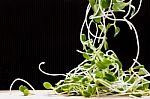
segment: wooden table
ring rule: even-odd
[[[0,91],[0,99],[134,99],[127,96],[123,96],[119,97],[115,96],[99,97],[86,98],[81,96],[69,96],[55,95],[54,92],[46,90],[38,90],[36,91],[36,95],[22,96],[24,95],[20,92],[16,90],[13,90],[11,95],[10,96],[9,91],[5,90],[7,91]],[[150,97],[143,97],[140,99],[150,99]]]

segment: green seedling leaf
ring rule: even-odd
[[[107,9],[110,5],[111,0],[101,0],[101,5],[103,9]]]
[[[148,73],[148,71],[144,68],[140,68],[138,74],[140,75],[144,75]]]
[[[116,80],[116,76],[115,75],[106,73],[104,79],[108,79],[107,80],[112,82]]]
[[[123,10],[128,4],[129,3],[121,2],[117,2],[113,4],[112,9],[115,11]]]
[[[101,19],[99,18],[95,18],[94,21],[95,23],[99,23]]]
[[[61,88],[56,89],[56,92],[61,93],[62,92]]]
[[[103,25],[98,25],[99,28],[102,32],[103,30]]]
[[[84,34],[81,35],[81,39],[84,43],[86,40],[86,35]]]
[[[109,23],[108,22],[106,29],[107,32],[109,28],[112,28],[110,27],[114,25]]]
[[[83,84],[87,81],[88,81],[88,78],[87,77],[83,77],[85,78],[81,78],[83,79],[81,80]]]
[[[106,69],[108,66],[104,64],[100,61],[99,60],[96,64],[96,66],[100,69]]]
[[[90,60],[90,56],[85,53],[82,53],[83,57],[88,60]]]
[[[86,90],[83,91],[83,96],[88,97],[92,96],[91,95],[91,93]]]
[[[130,81],[128,82],[132,84],[133,82],[134,84],[135,78],[133,76]],[[129,80],[130,77],[128,76],[127,75],[124,79],[125,82]]]
[[[84,76],[80,75],[78,76],[72,77],[72,80],[76,82],[82,79]]]
[[[48,82],[44,82],[43,85],[46,89],[51,89],[52,87],[52,85]]]
[[[104,76],[104,75],[102,71],[98,71],[98,70],[94,72],[96,78],[103,78]]]
[[[92,65],[88,63],[85,63],[83,66],[84,69],[87,69],[91,67]]]
[[[130,94],[136,97],[142,97],[142,94]]]
[[[92,86],[89,85],[87,89],[88,92],[91,93],[93,92],[93,90]]]
[[[117,0],[112,0],[113,3],[117,3]]]
[[[134,69],[137,69],[144,68],[144,65],[138,65],[140,66],[135,66]]]
[[[142,90],[147,91],[149,88],[149,83],[144,83],[146,84],[141,85],[136,89],[138,90]]]
[[[124,78],[124,82],[126,82],[129,78],[129,76],[127,76]]]
[[[100,5],[96,4],[91,8],[93,8],[94,14],[95,16],[95,13],[98,17],[99,16],[101,15],[101,11],[99,9],[98,14],[97,12],[98,6]],[[101,20],[101,18],[95,18],[94,21],[95,23],[99,23]]]
[[[64,91],[68,91],[70,86],[68,85],[64,85],[66,86],[62,86],[61,89]]]
[[[120,30],[120,28],[119,27],[115,27],[115,32],[114,37],[115,37],[119,34]]]
[[[29,90],[27,89],[25,89],[23,93],[25,95],[23,96],[28,96],[29,94]]]
[[[88,53],[93,53],[93,50],[92,49],[88,49],[87,52]]]
[[[22,92],[24,92],[25,89],[27,89],[27,87],[22,85],[20,87],[19,85],[19,90]]]
[[[95,0],[89,0],[89,2],[92,8],[93,6],[94,8],[95,2],[96,4]]]
[[[148,88],[149,90],[149,83],[145,83],[147,84],[143,84],[143,90],[145,90],[145,92]]]

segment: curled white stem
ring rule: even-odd
[[[41,69],[41,65],[45,64],[45,62],[41,62],[39,65],[39,69],[43,74],[51,76],[67,76],[64,74],[51,74],[46,72]]]

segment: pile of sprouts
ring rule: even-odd
[[[137,97],[146,96],[150,95],[149,85],[150,81],[146,79],[150,74],[138,61],[139,53],[140,49],[138,35],[135,27],[129,20],[133,18],[139,11],[143,0],[139,0],[139,5],[137,10],[133,4],[133,0],[90,0],[86,10],[85,18],[83,24],[81,28],[80,36],[80,40],[83,46],[83,51],[76,50],[83,55],[84,61],[80,63],[77,67],[73,69],[69,72],[65,74],[51,74],[46,72],[41,69],[41,66],[46,62],[41,62],[39,65],[39,70],[43,73],[47,75],[54,76],[64,76],[65,78],[64,80],[60,80],[54,87],[48,82],[44,82],[43,86],[47,89],[52,89],[57,93],[70,95],[90,97],[93,96],[99,96],[116,95],[120,96],[123,95],[127,95]],[[134,31],[136,39],[137,45],[137,53],[135,59],[133,59],[133,63],[128,70],[124,71],[122,68],[122,64],[117,56],[113,50],[108,49],[107,35],[108,31],[113,34],[115,38],[120,31],[120,28],[116,24],[118,21],[127,23],[130,29]],[[22,81],[26,83],[33,89],[35,94],[36,93],[33,87],[26,81],[17,77],[12,83],[10,87],[10,92],[13,85],[18,80]],[[27,95],[24,91],[28,89],[24,86],[20,86],[19,89],[20,90]],[[120,13],[125,15],[121,18],[117,18],[117,14],[121,14]],[[82,32],[86,29],[87,33],[85,34]],[[113,30],[110,31],[110,28],[114,28],[114,32]]]

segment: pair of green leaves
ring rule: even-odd
[[[28,96],[30,92],[29,91],[27,87],[22,85],[20,87],[19,85],[19,90],[25,95],[23,96]]]

